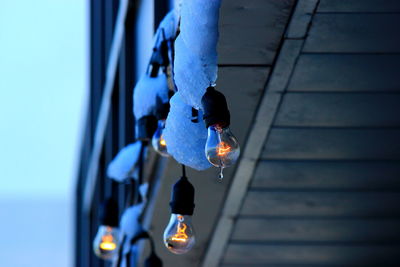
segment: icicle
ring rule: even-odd
[[[218,177],[219,178],[218,181],[222,182],[223,178],[224,178],[223,173],[223,169],[225,168],[221,167],[220,168],[220,169]]]

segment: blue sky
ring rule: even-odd
[[[0,166],[1,170],[0,197],[29,196],[43,196],[64,197],[71,192],[75,171],[76,157],[86,93],[86,77],[87,73],[86,62],[86,1],[78,0],[0,0],[0,11]]]
[[[26,267],[65,267],[72,266],[73,230],[72,226],[73,218],[72,208],[76,169],[87,96],[87,0],[0,0],[0,171],[0,218],[8,218],[0,221],[0,226],[5,244],[0,244],[1,266]]]

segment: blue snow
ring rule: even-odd
[[[134,205],[126,209],[123,214],[121,218],[120,224],[121,234],[123,234],[127,236],[127,241],[124,245],[123,243],[124,248],[123,249],[125,253],[129,252],[130,248],[130,240],[138,234],[143,231],[143,228],[139,221],[139,218],[142,213],[144,207],[144,203],[142,201],[142,203]]]
[[[203,170],[212,166],[208,161],[205,155],[205,146],[207,138],[207,130],[202,119],[202,111],[199,112],[199,122],[194,124],[191,120],[192,116],[192,108],[183,102],[179,91],[171,98],[170,103],[171,107],[166,123],[166,127],[164,131],[164,137],[166,141],[168,153],[176,159],[180,163],[197,170]]]
[[[189,105],[197,109],[201,109],[201,98],[204,94],[207,87],[215,83],[217,79],[217,52],[218,32],[219,10],[221,4],[221,0],[192,0],[183,2],[181,10],[181,21],[180,34],[175,42],[175,59],[174,64],[175,82],[184,102]]]
[[[138,160],[139,160],[141,147],[142,145],[140,141],[130,144],[121,150],[111,162],[108,166],[107,171],[107,176],[112,179],[118,182],[125,182],[127,179],[136,177],[136,168]],[[146,154],[146,151],[143,152]]]
[[[134,93],[133,97],[134,101],[134,113],[136,120],[149,115],[155,115],[156,106],[160,103],[167,103],[169,99],[168,90],[169,90],[168,85],[167,78],[165,74],[161,73],[158,77],[151,77],[147,74],[143,75],[136,85],[134,89]]]
[[[168,90],[169,91],[167,78],[165,73],[160,69],[157,77],[150,77],[148,72],[143,74],[137,83],[134,89],[133,100],[134,98],[134,113],[136,120],[149,115],[154,115],[158,103],[167,103],[169,100]],[[174,39],[176,34],[179,20],[176,16],[176,11],[173,10],[169,12],[161,22],[159,27],[154,37],[153,46],[159,48],[164,37],[167,39]]]

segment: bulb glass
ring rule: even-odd
[[[230,166],[234,164],[237,160],[240,154],[240,147],[238,142],[235,136],[231,132],[229,127],[223,128],[215,125],[208,128],[208,136],[205,149],[207,160],[213,165],[222,169]]]
[[[165,120],[159,120],[157,129],[152,138],[152,145],[155,151],[160,154],[160,155],[165,157],[169,157],[169,155],[167,151],[167,144],[163,136],[163,134],[165,127]]]
[[[185,215],[176,214],[172,214],[169,223],[164,232],[164,243],[168,250],[175,254],[182,254],[186,253],[194,246],[195,242],[195,235],[193,227],[191,223],[191,216]]]
[[[103,226],[100,226],[96,236],[93,243],[93,248],[96,255],[100,258],[104,260],[109,260],[113,258],[117,253],[119,245],[118,235],[119,233],[118,229],[114,227],[107,226],[101,225]]]

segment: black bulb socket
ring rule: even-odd
[[[100,220],[100,224],[103,225],[113,227],[118,227],[119,223],[118,216],[118,205],[113,198],[108,198],[102,203],[99,214]]]
[[[171,213],[176,214],[185,215],[189,215],[189,216],[193,215],[195,205],[194,202],[194,197],[195,191],[193,185],[188,181],[187,177],[183,176],[175,183],[173,187],[170,205],[171,209]]]
[[[148,141],[151,139],[157,128],[157,118],[152,115],[148,115],[150,116],[145,116],[136,121],[135,128],[135,136],[137,140]]]
[[[150,70],[150,77],[153,78],[157,77],[159,72],[159,70],[161,66],[160,64],[156,63],[152,64],[150,66],[151,69]]]
[[[162,66],[166,67],[170,64],[169,55],[169,49],[168,40],[164,39],[161,43],[160,45],[160,49],[162,60]]]
[[[203,112],[203,119],[205,123],[207,128],[213,125],[217,125],[224,128],[230,125],[230,114],[225,96],[221,92],[217,91],[214,87],[210,86],[207,89],[201,100]]]
[[[170,109],[170,104],[169,102],[165,103],[163,103],[162,99],[158,96],[157,95],[156,102],[155,115],[158,121],[159,120],[165,120],[167,117],[169,113]]]
[[[158,76],[159,70],[162,64],[163,60],[163,58],[158,48],[154,47],[153,50],[153,52],[150,61],[150,77],[152,77],[153,78]]]

